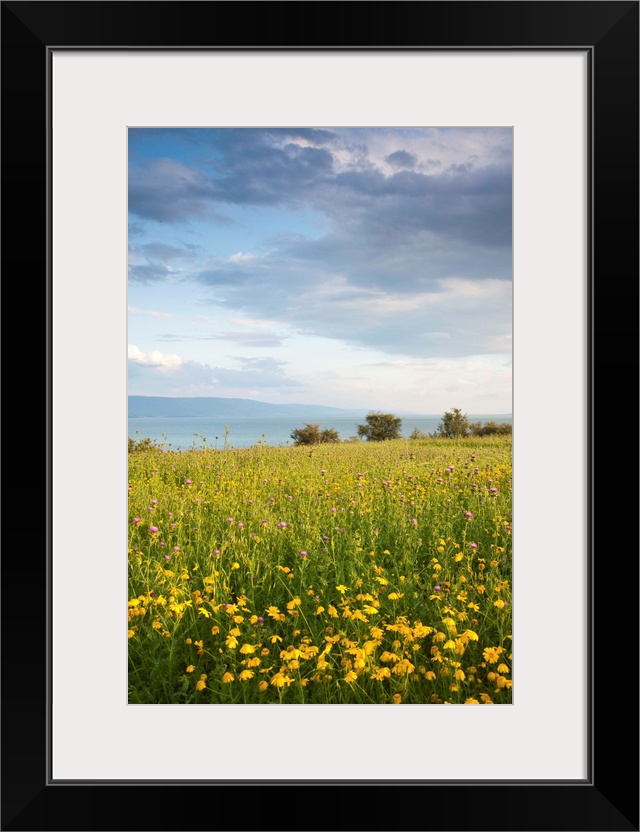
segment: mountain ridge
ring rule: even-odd
[[[171,417],[205,417],[234,418],[245,417],[263,418],[294,417],[303,418],[310,413],[329,416],[341,416],[362,415],[363,409],[339,408],[313,404],[274,404],[250,399],[214,397],[171,397],[149,396],[128,396],[128,418]]]

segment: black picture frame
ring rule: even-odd
[[[635,463],[627,458],[637,442],[637,344],[628,343],[638,330],[638,136],[639,2],[430,2],[2,2],[2,103],[3,275],[7,316],[28,305],[31,327],[42,333],[42,357],[37,357],[28,380],[9,371],[8,444],[25,431],[18,414],[30,411],[47,417],[25,444],[21,463],[5,462],[5,550],[3,559],[2,818],[2,830],[336,829],[405,830],[638,830],[638,613],[637,498],[631,501],[624,471],[632,470],[631,493],[637,485]],[[424,783],[416,781],[267,781],[259,783],[109,782],[57,783],[49,779],[50,637],[51,501],[51,239],[49,146],[50,114],[49,66],[52,49],[162,49],[177,48],[434,49],[587,50],[590,59],[589,212],[590,217],[588,404],[589,586],[589,771],[586,781],[499,782],[481,779],[490,762],[491,737],[474,737],[480,775],[478,781]],[[562,653],[553,656],[553,675],[541,665],[541,695],[562,697]],[[5,369],[17,362],[20,352],[5,348]],[[571,430],[572,414],[559,415],[558,430]],[[28,493],[17,483],[28,459]],[[612,369],[623,364],[624,387]],[[564,649],[571,650],[572,634],[566,633]],[[21,407],[11,406],[17,389]],[[29,282],[34,287],[26,294],[19,289]],[[40,528],[25,516],[40,517]]]

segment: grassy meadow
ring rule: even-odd
[[[459,439],[423,439],[220,450],[194,448],[182,453],[149,449],[129,454],[128,593],[129,703],[376,704],[506,704],[512,702],[512,663],[511,436]]]

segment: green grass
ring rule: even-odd
[[[291,447],[161,452],[145,449],[129,456],[129,703],[420,703],[511,702],[511,436],[458,440],[435,439]]]

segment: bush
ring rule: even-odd
[[[381,441],[400,438],[400,432],[402,420],[393,414],[385,414],[378,411],[370,411],[366,418],[367,425],[358,425],[358,435],[368,441]]]
[[[409,438],[412,440],[426,439],[430,437],[430,434],[425,432],[421,431],[415,426]]]
[[[130,437],[128,437],[128,454],[137,453],[150,450],[161,450],[159,446],[148,437],[137,441]]]
[[[452,411],[445,413],[436,432],[436,436],[444,438],[463,438],[470,435],[471,431],[471,427],[466,414],[463,414],[459,408],[453,408]]]
[[[340,441],[338,432],[332,428],[326,428],[321,431],[319,424],[314,424],[306,423],[304,427],[295,429],[290,433],[295,445],[308,445],[324,443],[334,443]]]
[[[470,424],[471,435],[479,437],[496,435],[503,436],[512,435],[512,425],[509,423],[496,423],[495,420],[484,424],[479,422]]]

